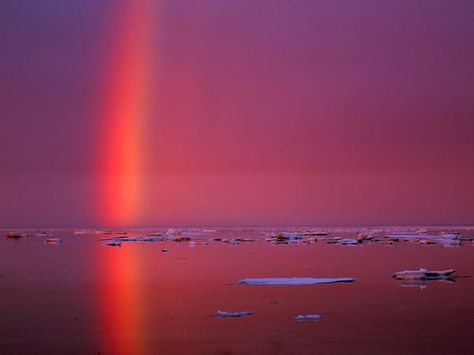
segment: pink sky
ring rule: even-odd
[[[151,44],[147,115],[139,141],[143,165],[138,173],[143,191],[139,202],[140,212],[128,225],[143,226],[171,225],[400,224],[469,224],[474,222],[474,97],[474,4],[470,1],[249,1],[198,1],[171,0],[157,2],[152,32],[147,35]],[[0,15],[0,227],[49,226],[101,226],[106,224],[97,211],[102,208],[98,192],[104,172],[96,163],[108,147],[102,135],[104,98],[109,86],[105,73],[115,61],[110,48],[125,24],[120,21],[120,7],[125,1],[72,1],[50,0],[42,2],[1,2]]]

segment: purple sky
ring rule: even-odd
[[[153,31],[153,62],[148,71],[152,83],[150,113],[142,139],[145,164],[142,180],[146,193],[136,226],[172,225],[369,224],[474,224],[474,2],[469,0],[349,1],[282,0],[197,1],[169,0],[159,2]],[[97,166],[97,159],[106,149],[101,146],[101,127],[107,68],[111,65],[110,44],[121,23],[117,19],[118,6],[126,0],[8,0],[0,2],[0,227],[71,226],[100,226],[97,191],[102,172]]]

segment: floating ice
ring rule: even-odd
[[[446,238],[443,237],[438,239],[439,242],[442,246],[447,247],[459,246],[461,245],[461,241],[456,239]]]
[[[5,236],[6,239],[9,240],[17,240],[23,237],[23,235],[19,234],[11,233],[7,233]]]
[[[219,310],[216,315],[217,317],[226,318],[228,317],[235,318],[241,317],[248,316],[252,315],[252,312],[248,311],[232,312],[221,311]]]
[[[338,244],[345,245],[355,245],[359,244],[358,240],[356,239],[349,238],[345,238],[338,241]]]
[[[277,241],[285,241],[296,240],[301,239],[301,236],[296,232],[283,232],[275,234],[273,233],[269,236]]]
[[[119,244],[123,242],[127,243],[140,242],[150,242],[163,241],[164,239],[163,237],[149,236],[138,237],[130,236],[119,236],[121,237],[107,238],[102,238],[101,241],[105,242],[109,242],[105,244],[114,243],[119,243]]]
[[[454,269],[441,270],[439,271],[427,270],[423,268],[418,269],[420,270],[406,270],[394,273],[392,276],[398,280],[439,280],[446,279],[450,278],[455,271]]]
[[[50,238],[46,240],[46,244],[60,244],[64,241],[62,239],[58,238]]]
[[[182,231],[177,233],[179,234],[177,235],[184,237],[189,237],[202,236],[206,234],[207,232],[202,231],[198,232],[192,231]]]
[[[249,285],[275,286],[284,285],[290,286],[311,285],[325,284],[340,283],[348,283],[356,280],[353,278],[318,278],[296,277],[291,278],[249,278],[240,280],[238,284]]]
[[[310,314],[306,315],[299,315],[292,318],[299,321],[311,321],[320,320],[322,317],[320,315],[314,314]]]
[[[112,242],[108,242],[104,243],[105,246],[120,247],[121,245],[121,243],[117,241],[110,241]]]

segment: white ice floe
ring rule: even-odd
[[[331,284],[336,283],[347,283],[355,281],[355,279],[346,277],[344,278],[318,278],[296,277],[290,278],[249,278],[240,280],[238,284],[249,285],[275,286],[284,285],[292,286],[307,285]]]
[[[229,317],[232,318],[236,318],[241,317],[248,316],[252,315],[252,312],[248,311],[232,312],[221,311],[219,310],[216,315],[218,317],[225,318]]]
[[[299,315],[292,318],[299,321],[311,321],[320,320],[322,317],[320,315],[314,314],[310,314],[306,315]]]
[[[438,241],[442,246],[447,247],[452,247],[459,246],[461,245],[461,241],[457,239],[445,238],[439,238]]]
[[[439,271],[433,270],[429,270],[422,268],[418,270],[407,270],[396,272],[392,275],[395,279],[400,280],[438,280],[445,279],[451,277],[455,271],[454,269],[440,270]]]

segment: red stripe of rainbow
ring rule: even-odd
[[[98,158],[99,168],[103,173],[100,185],[100,215],[104,224],[109,227],[120,227],[131,226],[139,218],[143,167],[143,131],[149,105],[148,99],[150,90],[149,77],[151,75],[152,33],[153,0],[124,0],[119,2],[119,11],[111,26],[117,29],[109,61],[110,62],[106,86],[102,134],[102,155]],[[106,337],[104,345],[107,352],[115,354],[136,354],[145,352],[142,332],[145,320],[143,297],[137,284],[140,274],[140,251],[131,246],[125,246],[117,251],[116,247],[102,251],[99,267],[102,277],[98,292],[104,303],[101,309],[101,321]]]
[[[103,154],[100,158],[100,169],[105,172],[101,187],[101,195],[100,214],[106,226],[129,226],[138,218],[140,205],[142,162],[144,153],[142,147],[143,130],[148,107],[149,87],[149,79],[151,64],[150,59],[152,52],[151,42],[152,28],[152,0],[125,0],[119,14],[117,21],[114,25],[118,30],[110,59],[110,70],[107,80],[103,135]]]

